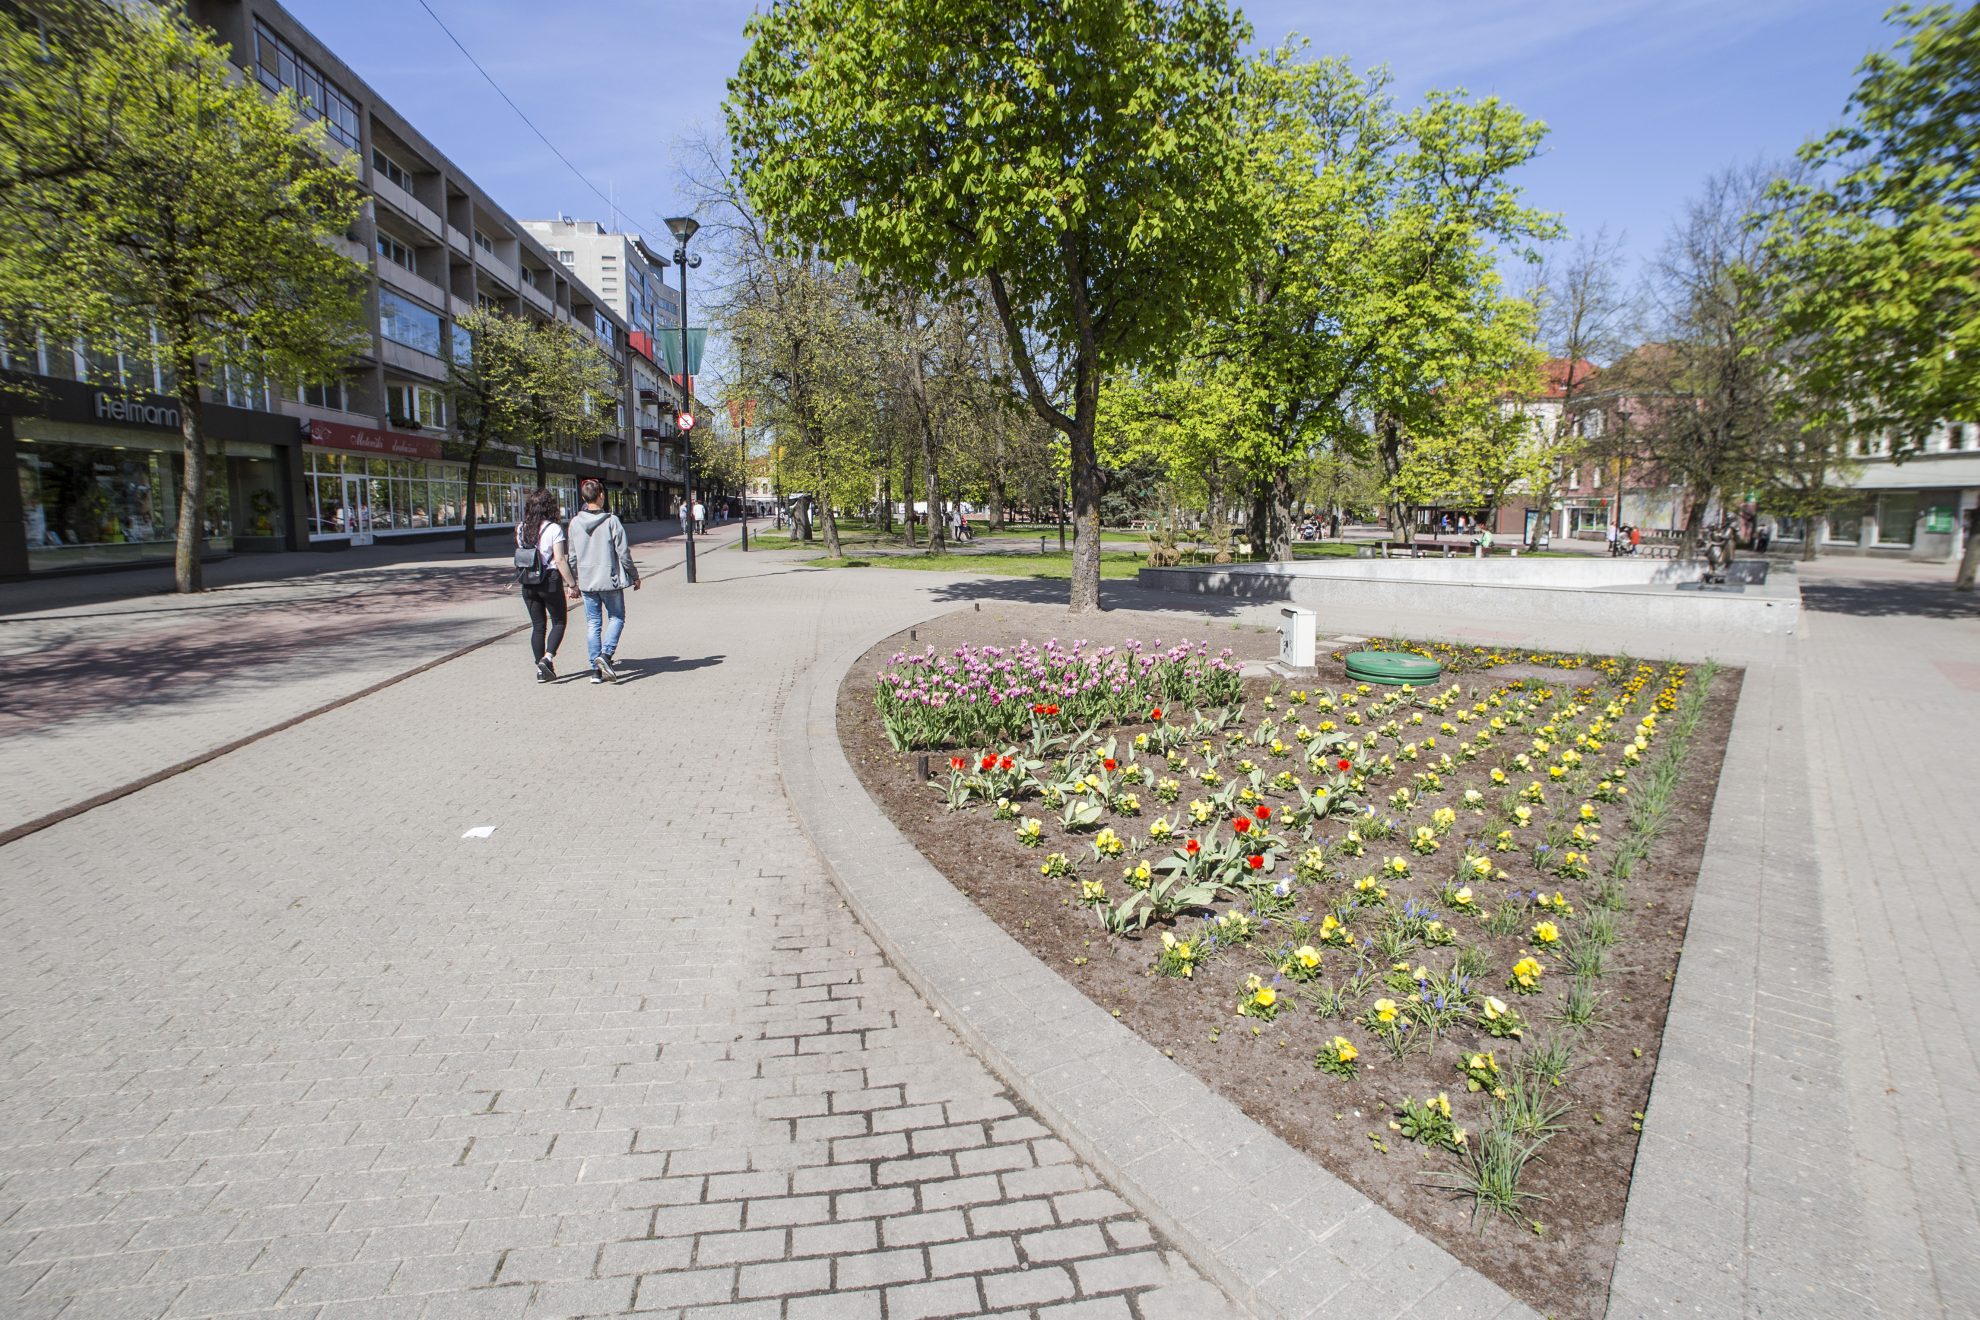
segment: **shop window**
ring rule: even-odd
[[[183,457],[162,440],[155,447],[126,443],[102,445],[23,437],[18,443],[17,471],[23,507],[23,531],[31,570],[169,558],[176,537],[183,469]],[[211,550],[230,546],[228,482],[223,474],[210,482],[203,527]]]
[[[1918,507],[1918,496],[1916,492],[1893,492],[1882,495],[1878,502],[1878,544],[1911,546],[1915,538]]]
[[[1874,498],[1865,497],[1839,506],[1829,514],[1827,539],[1832,542],[1854,544],[1860,541],[1864,521],[1872,512],[1875,507]]]

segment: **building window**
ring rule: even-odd
[[[416,271],[415,259],[412,250],[380,230],[377,239],[378,252],[382,258],[409,271]]]
[[[413,186],[411,175],[393,159],[375,146],[371,154],[375,171],[384,176],[387,180],[408,193],[412,192]]]
[[[473,239],[474,243],[492,256],[495,255],[495,247],[493,241],[477,228],[473,232]]]
[[[599,337],[609,345],[616,343],[613,324],[609,316],[604,311],[597,311],[595,315],[596,329]]]
[[[412,422],[423,428],[438,430],[445,428],[445,411],[444,398],[439,391],[423,386],[408,384],[387,384],[386,389],[387,411],[392,425],[403,427]]]
[[[441,353],[441,318],[438,314],[392,292],[380,289],[379,298],[382,336],[388,340],[438,357]]]
[[[557,261],[566,267],[573,267],[575,263],[575,254],[573,250],[557,250],[555,254]]]
[[[353,99],[258,19],[254,26],[256,75],[270,91],[292,90],[298,96],[302,113],[310,119],[323,119],[330,138],[354,149],[359,143],[359,120]]]
[[[1965,449],[1966,443],[1966,427],[1961,424],[1953,424],[1948,427],[1947,434],[1947,449],[1954,451]]]
[[[340,410],[347,410],[346,384],[342,380],[316,384],[304,384],[299,391],[300,401],[311,406]]]

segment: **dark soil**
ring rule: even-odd
[[[1024,812],[1044,821],[1045,843],[1035,851],[1017,845],[1012,826],[981,808],[947,813],[934,784],[917,782],[914,756],[890,750],[871,703],[872,680],[896,650],[1036,641],[1073,631],[1061,609],[1012,605],[949,615],[879,643],[851,668],[839,693],[841,743],[865,787],[894,823],[960,891],[1063,977],[1275,1133],[1543,1313],[1564,1318],[1603,1315],[1638,1141],[1632,1117],[1646,1107],[1741,675],[1719,670],[1691,741],[1676,810],[1648,860],[1632,875],[1597,1026],[1579,1035],[1576,1066],[1559,1094],[1574,1106],[1521,1185],[1545,1198],[1525,1207],[1540,1231],[1501,1215],[1474,1224],[1470,1202],[1435,1186],[1426,1173],[1459,1168],[1456,1157],[1406,1141],[1387,1126],[1401,1097],[1449,1093],[1457,1122],[1477,1132],[1485,1109],[1453,1065],[1454,1048],[1495,1050],[1500,1063],[1560,1029],[1546,1019],[1571,978],[1553,955],[1543,994],[1518,999],[1496,988],[1529,1023],[1523,1043],[1458,1031],[1435,1050],[1395,1060],[1355,1025],[1321,1018],[1296,1000],[1258,1033],[1234,1014],[1235,990],[1247,972],[1264,970],[1270,930],[1251,949],[1234,950],[1183,981],[1151,974],[1159,931],[1134,939],[1109,938],[1092,912],[1072,904],[1069,884],[1038,874],[1045,852],[1064,851],[1083,875],[1117,884],[1119,863],[1092,861],[1091,834],[1067,835],[1052,812],[1028,801]],[[1205,640],[1246,660],[1276,656],[1276,633],[1163,615],[1111,614],[1083,625],[1101,642]],[[1599,681],[1596,673],[1511,666],[1456,676],[1469,697],[1518,676],[1564,688]],[[1351,1082],[1321,1073],[1312,1064],[1318,1046],[1340,1031],[1360,1045],[1362,1072]],[[1502,976],[1527,936],[1490,937],[1466,924],[1464,940],[1486,946]],[[1491,760],[1458,767],[1438,801],[1450,804],[1484,781]],[[1537,881],[1523,852],[1495,856],[1511,875],[1508,885],[1480,885],[1481,898]],[[1622,831],[1623,805],[1604,806],[1603,844],[1593,849],[1598,877]],[[1182,802],[1169,808],[1142,788],[1143,820],[1186,807],[1196,786],[1185,775]],[[1324,655],[1316,689],[1349,688],[1341,666]],[[1367,869],[1407,847],[1398,839],[1369,844]],[[1544,879],[1546,890],[1563,889],[1585,917],[1584,883]],[[1267,684],[1247,681],[1253,728]],[[1448,949],[1414,953],[1412,959],[1448,963]],[[1424,874],[1449,870],[1442,854],[1425,861]]]

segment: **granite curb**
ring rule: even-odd
[[[1200,1270],[1254,1316],[1538,1317],[1536,1312],[1285,1143],[1079,993],[957,892],[890,823],[865,792],[843,754],[836,728],[836,695],[845,672],[867,648],[898,630],[891,627],[815,663],[800,675],[781,716],[779,763],[792,808],[838,890],[890,961],[1004,1081]]]

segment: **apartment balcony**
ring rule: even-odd
[[[385,366],[438,381],[444,381],[447,376],[446,363],[439,357],[425,352],[381,337],[379,341],[380,360]]]
[[[333,250],[349,259],[359,263],[368,263],[369,253],[364,244],[340,235],[334,235],[328,241]]]
[[[642,387],[638,390],[639,401],[642,406],[649,406],[658,407],[661,401],[659,392],[654,389]]]
[[[396,184],[378,174],[374,174],[372,189],[375,197],[437,238],[444,234],[445,227],[439,215]]]
[[[450,223],[446,228],[446,237],[448,245],[460,256],[472,258],[473,253],[473,246],[468,236]]]
[[[662,461],[659,455],[642,450],[638,457],[638,470],[642,476],[660,477],[665,475]]]
[[[641,426],[640,431],[641,440],[657,443],[665,438],[659,428],[651,426]]]
[[[496,282],[511,290],[517,289],[522,284],[518,270],[485,249],[477,247],[474,254],[478,267],[490,274]]]
[[[407,270],[393,262],[381,259],[377,266],[380,282],[421,301],[431,309],[445,314],[449,309],[448,293],[439,286]]]
[[[525,280],[519,286],[525,299],[545,316],[551,315],[554,304],[550,296],[533,284]]]

